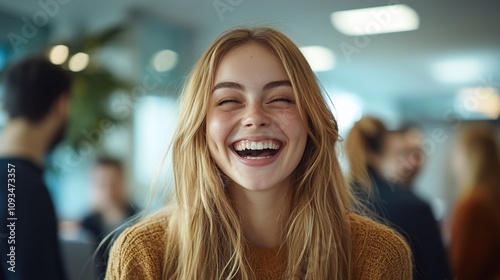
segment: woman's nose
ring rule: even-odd
[[[245,127],[254,127],[256,128],[261,127],[268,126],[270,122],[270,118],[267,113],[261,105],[252,105],[247,107],[244,117],[242,121],[242,125]]]

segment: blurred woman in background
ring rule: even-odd
[[[349,180],[358,196],[366,203],[367,208],[386,221],[406,237],[412,249],[415,263],[413,274],[413,279],[434,279],[438,280],[451,279],[449,266],[437,223],[433,216],[430,206],[414,194],[410,188],[400,185],[407,179],[408,173],[404,163],[408,162],[409,155],[406,151],[407,141],[405,134],[398,132],[389,132],[381,121],[373,117],[365,116],[355,124],[347,136],[345,145],[350,171]]]
[[[454,155],[452,168],[463,193],[456,205],[450,227],[451,232],[450,255],[451,263],[455,274],[460,280],[475,279],[500,279],[500,158],[498,146],[493,129],[489,126],[477,125],[464,128],[459,134],[459,140]]]

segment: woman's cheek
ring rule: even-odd
[[[231,130],[231,122],[232,118],[229,113],[221,112],[211,112],[207,117],[207,133],[209,138],[209,142],[213,142],[219,145],[225,145],[225,140],[228,136]]]
[[[303,123],[301,118],[296,109],[292,109],[294,110],[284,110],[280,115],[278,119],[282,126],[287,127],[292,126],[298,129],[300,125],[303,130]]]

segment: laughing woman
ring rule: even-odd
[[[312,70],[296,45],[281,32],[268,28],[230,30],[213,42],[194,68],[182,95],[180,123],[177,129],[172,148],[175,182],[175,193],[173,206],[138,223],[122,233],[112,247],[106,279],[313,279],[411,279],[411,254],[403,239],[391,230],[366,218],[353,214],[353,200],[341,172],[335,148],[339,136],[336,122],[323,97]]]

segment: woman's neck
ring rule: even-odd
[[[242,223],[243,233],[246,239],[253,245],[257,247],[272,248],[280,246],[282,242],[283,231],[290,215],[290,198],[288,194],[290,184],[288,183],[266,190],[260,191],[250,191],[239,186],[232,186],[232,195],[237,209],[242,218]]]

